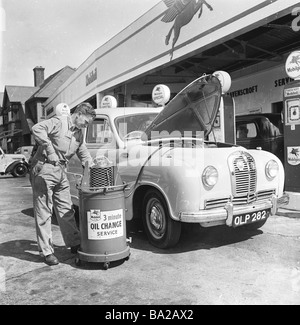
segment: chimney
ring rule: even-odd
[[[42,68],[44,67],[38,66],[33,69],[34,73],[34,87],[38,87],[42,85],[44,81],[44,70],[46,69]]]

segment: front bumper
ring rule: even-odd
[[[274,194],[271,199],[262,201],[255,202],[249,205],[241,205],[235,206],[230,202],[227,203],[224,208],[220,208],[208,210],[204,210],[197,212],[193,213],[185,212],[180,213],[179,217],[179,221],[189,223],[200,223],[219,222],[223,221],[228,226],[232,226],[233,217],[238,215],[256,212],[257,211],[270,209],[270,215],[276,215],[278,208],[285,205],[289,203],[289,198],[288,194],[284,194],[281,198],[277,198]]]

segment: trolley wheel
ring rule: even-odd
[[[110,264],[110,262],[106,262],[103,264],[103,268],[106,270],[109,268]]]
[[[81,266],[81,261],[79,257],[76,257],[75,260],[75,265],[77,266]]]

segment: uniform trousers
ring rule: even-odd
[[[37,238],[38,248],[41,255],[46,256],[54,253],[51,225],[53,210],[60,228],[65,245],[68,247],[76,246],[80,244],[80,233],[75,221],[73,205],[71,199],[69,182],[66,175],[65,166],[59,165],[55,166],[49,163],[38,161],[31,170],[31,182],[33,190],[33,203]]]

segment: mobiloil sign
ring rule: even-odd
[[[300,193],[300,50],[293,52],[288,56],[286,63],[286,72],[290,78],[294,79],[294,81],[284,87],[284,139],[285,161],[286,183],[286,191],[296,192]]]
[[[117,106],[117,102],[116,98],[110,95],[106,95],[106,97],[105,95],[101,101],[100,106],[102,108],[116,108]]]

